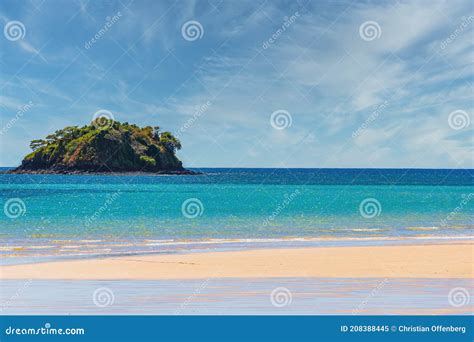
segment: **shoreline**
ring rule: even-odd
[[[158,239],[148,238],[131,242],[129,239],[111,239],[106,237],[72,238],[47,236],[13,239],[0,238],[0,254],[2,258],[1,266],[67,260],[77,260],[87,258],[121,257],[138,255],[142,256],[164,254],[185,254],[240,251],[260,249],[280,249],[297,248],[348,247],[414,245],[445,244],[467,244],[474,243],[474,236],[467,235],[453,236],[419,235],[417,236],[364,236],[358,237],[354,236],[338,237],[331,236],[311,237],[250,238],[214,238],[192,239]]]
[[[382,246],[317,247],[254,249],[250,250],[180,254],[142,255],[60,261],[4,266],[0,266],[0,279],[51,279],[74,280],[148,280],[171,279],[247,278],[289,278],[293,277],[316,278],[464,278],[472,279],[474,271],[474,243],[448,243],[446,244],[430,244]]]
[[[305,236],[299,237],[295,236],[279,237],[272,237],[266,238],[262,237],[250,238],[198,238],[194,239],[184,238],[181,239],[169,238],[158,239],[147,237],[140,240],[141,242],[146,243],[165,245],[207,244],[220,243],[251,243],[268,242],[272,243],[287,242],[332,242],[373,241],[391,241],[395,242],[400,241],[447,241],[448,244],[451,241],[474,241],[474,235],[418,235],[396,236],[388,236],[374,235],[372,236],[329,236],[309,237]],[[34,234],[34,236],[22,237],[17,238],[11,237],[0,237],[0,241],[4,240],[9,241],[38,241],[45,240],[57,242],[104,242],[109,241],[114,243],[120,241],[129,242],[127,238],[114,240],[104,236],[76,237],[69,237],[52,234]]]
[[[288,249],[338,247],[400,246],[443,244],[474,244],[474,236],[446,236],[422,235],[417,236],[394,237],[380,236],[350,237],[332,237],[328,236],[316,237],[249,238],[217,238],[195,239],[154,239],[150,238],[134,241],[127,239],[111,239],[107,237],[72,238],[45,236],[24,239],[12,239],[0,238],[0,254],[2,258],[1,266],[74,260],[108,258],[115,257],[186,254],[242,251],[264,249]]]

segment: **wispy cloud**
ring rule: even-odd
[[[76,3],[55,5],[47,0],[41,7],[42,17],[32,8],[2,4],[3,21],[10,17],[23,20],[32,35],[18,42],[4,42],[6,70],[1,76],[4,99],[18,99],[18,94],[39,97],[42,105],[30,113],[27,121],[21,122],[27,131],[45,131],[55,125],[87,123],[98,108],[112,110],[118,119],[139,124],[157,124],[168,130],[176,131],[192,118],[197,108],[208,102],[212,103],[182,134],[184,148],[181,155],[187,165],[210,166],[364,167],[473,167],[472,148],[472,128],[474,123],[462,130],[453,130],[448,123],[448,115],[455,110],[464,110],[474,121],[472,101],[474,67],[472,41],[474,22],[468,20],[473,13],[470,1],[446,2],[322,2],[214,1],[169,1],[156,2],[139,1],[102,3],[81,1]],[[202,38],[193,42],[183,39],[180,27],[188,20],[198,20],[204,29]],[[269,118],[276,109],[290,112],[293,124],[285,130],[274,130]],[[88,50],[83,45],[102,28],[108,17],[119,11],[124,15]],[[30,134],[17,130],[11,132],[19,142],[14,148],[10,163],[26,153]],[[360,36],[360,26],[366,22],[374,22],[381,28],[376,39],[367,40]],[[14,115],[5,104],[2,116]],[[297,12],[299,16],[287,26],[288,18]],[[58,117],[62,118],[43,123],[43,117]],[[275,39],[266,49],[261,46],[270,39]],[[455,38],[446,42],[455,31]]]

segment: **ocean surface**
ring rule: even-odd
[[[204,173],[196,176],[100,175],[19,175],[0,174],[0,200],[3,210],[0,220],[1,255],[7,257],[25,257],[84,256],[101,254],[152,253],[186,250],[202,250],[232,247],[254,244],[261,246],[272,245],[279,242],[283,245],[347,243],[362,241],[376,241],[471,238],[474,225],[474,170],[370,169],[207,169],[193,169]]]

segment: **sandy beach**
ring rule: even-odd
[[[134,256],[51,262],[0,267],[0,279],[51,279],[74,280],[148,280],[173,279],[242,278],[312,277],[339,278],[472,278],[474,274],[474,245],[469,243],[396,246],[336,247],[249,250],[241,251],[142,256]]]

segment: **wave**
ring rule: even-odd
[[[271,238],[223,238],[201,239],[192,240],[188,239],[183,240],[179,239],[169,239],[159,240],[145,239],[132,244],[128,241],[123,242],[112,240],[54,240],[54,243],[49,245],[28,245],[0,246],[0,251],[10,251],[24,249],[33,249],[37,250],[46,249],[57,247],[63,250],[76,249],[86,247],[95,248],[99,247],[103,249],[108,247],[167,246],[209,245],[234,244],[252,244],[267,243],[272,244],[298,242],[340,242],[363,241],[399,241],[422,240],[474,240],[474,235],[453,236],[449,235],[442,236],[434,235],[430,236],[425,235],[421,236],[381,236],[359,237],[334,237],[330,236],[320,237],[293,237]],[[360,228],[350,229],[352,231],[365,231],[382,230],[380,229]],[[413,227],[417,230],[435,230],[437,227]],[[74,241],[77,244],[66,244]]]

